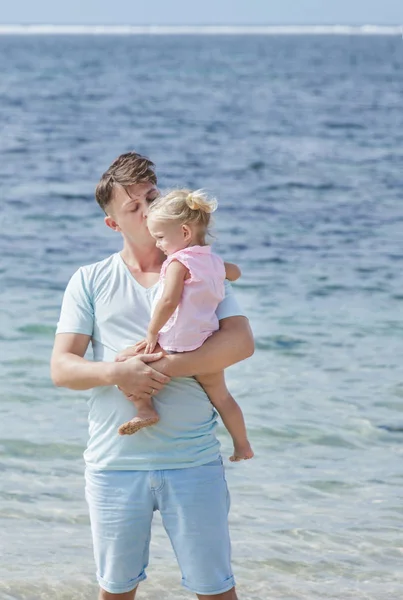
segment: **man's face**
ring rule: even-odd
[[[115,186],[113,198],[107,208],[108,215],[105,219],[106,224],[113,229],[121,232],[124,238],[138,242],[150,242],[151,237],[147,227],[147,215],[149,205],[158,197],[159,193],[156,185],[150,182],[130,185],[126,189],[122,186]]]

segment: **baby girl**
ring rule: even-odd
[[[157,343],[168,353],[191,351],[201,346],[206,339],[220,327],[215,312],[225,294],[224,287],[225,278],[233,281],[239,278],[241,270],[235,265],[223,262],[206,243],[211,214],[217,207],[216,200],[209,200],[202,191],[176,190],[152,202],[147,219],[149,231],[156,241],[156,246],[168,256],[161,268],[159,290],[153,308],[146,339],[137,345],[137,349],[144,349],[144,353],[152,353]],[[248,440],[242,411],[227,389],[223,371],[210,375],[202,375],[196,377],[221,417],[233,440],[234,451],[229,460],[236,461],[252,458],[254,454]],[[150,399],[142,404],[140,414],[118,428],[121,435],[132,434],[140,429],[155,424],[160,419]]]

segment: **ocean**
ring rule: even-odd
[[[244,275],[233,287],[249,318],[256,338],[255,356],[227,370],[228,386],[243,408],[256,458],[241,464],[229,464],[230,438],[220,424],[219,432],[232,500],[230,517],[234,568],[240,600],[397,600],[402,598],[403,440],[403,254],[402,243],[403,221],[403,47],[400,35],[256,35],[235,33],[160,35],[14,35],[0,35],[0,224],[0,397],[0,600],[89,600],[97,598],[88,516],[84,496],[82,453],[87,439],[87,393],[54,388],[49,376],[49,361],[63,290],[76,267],[102,259],[120,248],[120,237],[105,227],[93,191],[101,174],[120,153],[135,149],[155,161],[161,189],[182,185],[205,188],[218,198],[214,247],[225,259],[238,263]],[[138,600],[178,600],[193,597],[180,587],[180,573],[160,520],[156,514],[147,581],[139,587]]]

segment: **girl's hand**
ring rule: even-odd
[[[143,339],[134,345],[124,349],[117,354],[115,358],[115,362],[123,362],[133,357],[145,354],[145,349],[147,344],[147,340]],[[160,353],[165,356],[166,352],[157,344],[154,350],[156,353]]]
[[[123,362],[133,357],[144,353],[144,349],[146,346],[146,340],[142,340],[134,345],[126,348],[118,353],[115,358],[115,362]]]
[[[158,341],[158,334],[159,333],[155,334],[148,333],[147,336],[146,340],[144,340],[146,343],[145,347],[144,354],[151,354],[153,353]]]

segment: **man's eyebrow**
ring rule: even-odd
[[[128,198],[123,204],[123,208],[129,205],[133,202],[139,202],[140,200],[139,198],[131,196],[128,190],[126,188],[125,191]],[[148,197],[152,194],[158,196],[159,194],[158,190],[156,188],[152,188],[147,192],[146,197]]]
[[[138,202],[138,199],[134,198],[132,198],[128,193],[128,200],[126,200],[123,204],[124,208],[125,207],[135,202]]]
[[[127,199],[126,201],[125,199],[124,205],[129,204],[132,202],[137,202],[140,200],[136,197],[134,197],[132,196],[127,188],[124,188],[126,193]]]

